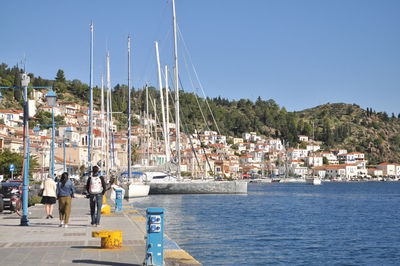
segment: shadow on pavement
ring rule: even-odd
[[[101,247],[97,246],[71,246],[71,248],[78,249],[97,249],[101,250]]]
[[[85,264],[83,263],[89,264],[106,265],[112,265],[129,266],[141,266],[141,264],[135,264],[121,263],[105,261],[93,260],[88,259],[86,259],[81,260],[74,260],[71,262],[76,263],[80,263]]]

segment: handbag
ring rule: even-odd
[[[42,197],[43,195],[44,189],[40,189],[38,195],[38,196]]]

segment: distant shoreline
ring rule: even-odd
[[[249,179],[243,180],[251,183],[306,183],[306,180],[303,178],[257,178],[255,179]],[[398,179],[392,178],[386,178],[382,177],[382,178],[363,179],[359,178],[361,179],[338,180],[322,179],[321,181],[324,183],[328,183],[332,182],[336,183],[342,183],[363,182],[396,182],[400,181],[399,177]]]

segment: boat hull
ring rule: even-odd
[[[129,198],[142,197],[148,196],[150,189],[150,185],[144,184],[138,184],[132,183],[134,184],[123,185],[123,187],[125,190],[125,198]]]
[[[247,194],[247,182],[235,181],[193,181],[191,182],[182,182],[150,183],[150,194]]]
[[[321,185],[321,183],[322,183],[320,178],[306,178],[306,184],[315,185]]]

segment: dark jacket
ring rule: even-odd
[[[62,183],[60,182],[57,183],[57,197],[63,197],[67,196],[74,197],[75,189],[75,188],[71,180],[67,180],[67,181],[64,186],[65,187],[62,187]]]
[[[100,176],[100,178],[102,185],[103,190],[101,194],[103,194],[103,196],[106,191],[106,184],[103,176]],[[90,176],[87,181],[86,188],[87,192],[89,193],[87,194],[91,194],[90,192],[90,188],[91,176]]]

